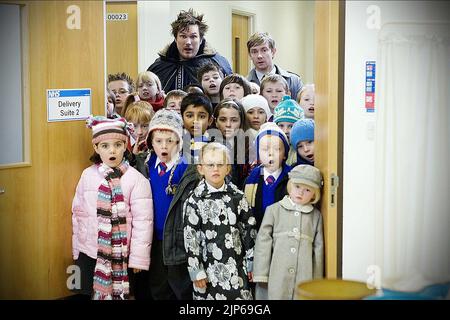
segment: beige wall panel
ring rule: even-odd
[[[136,2],[108,2],[106,6],[107,13],[128,13],[128,20],[122,20],[106,21],[107,49],[107,70],[108,74],[120,72],[127,72],[135,82],[136,81],[138,72],[146,71],[144,70],[138,70],[137,19],[137,6]]]

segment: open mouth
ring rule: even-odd
[[[273,165],[275,163],[274,160],[269,160],[268,164],[271,165]]]
[[[162,152],[161,155],[163,157],[167,157],[168,156],[168,152]]]
[[[111,161],[115,161],[116,159],[116,157],[110,157],[109,160]]]
[[[308,111],[313,112],[314,112],[314,107],[310,107],[308,110]]]
[[[279,104],[278,103],[278,100],[271,100],[271,103],[275,105]]]
[[[306,155],[306,158],[310,159],[308,160],[313,160],[314,159],[314,155],[310,154],[311,155]]]
[[[211,89],[215,89],[218,87],[214,84],[213,84],[208,87]]]

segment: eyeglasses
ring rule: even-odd
[[[213,168],[217,167],[217,169],[221,169],[225,167],[228,164],[202,164],[202,166],[204,166],[209,169],[215,169]]]
[[[124,95],[128,93],[129,93],[129,91],[125,89],[121,89],[118,91],[116,90],[112,90],[112,92],[116,95]]]

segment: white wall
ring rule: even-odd
[[[345,58],[344,140],[343,225],[343,278],[363,281],[367,279],[367,268],[375,262],[375,246],[374,239],[375,235],[374,188],[375,147],[374,140],[375,120],[376,114],[366,113],[364,105],[365,83],[365,62],[369,60],[377,60],[377,40],[379,29],[368,29],[367,20],[371,21],[370,16],[366,11],[371,4],[379,8],[381,27],[387,22],[412,21],[449,21],[450,5],[444,2],[418,1],[365,1],[346,1]],[[402,121],[409,121],[406,116]]]
[[[157,52],[174,39],[171,33],[170,23],[175,20],[177,15],[180,11],[192,8],[198,13],[203,13],[210,30],[204,36],[216,50],[231,62],[232,51],[231,42],[232,10],[238,10],[255,15],[254,31],[268,31],[276,41],[277,53],[275,57],[275,63],[286,69],[299,74],[305,83],[313,81],[313,39],[314,3],[310,1],[138,1],[138,70],[144,72],[157,57]]]

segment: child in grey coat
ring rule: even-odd
[[[259,283],[255,294],[257,299],[284,300],[290,300],[294,299],[296,285],[300,282],[323,277],[323,258],[324,254],[323,237],[323,225],[322,216],[319,210],[313,206],[320,198],[320,190],[322,179],[320,171],[311,165],[298,165],[289,172],[289,181],[287,186],[288,194],[283,199],[267,208],[257,236],[254,254],[254,268],[253,281]]]

